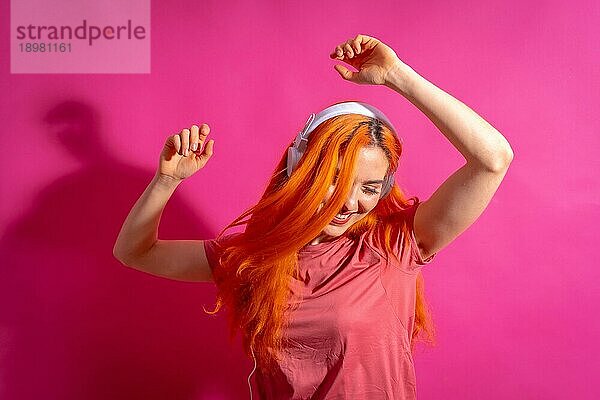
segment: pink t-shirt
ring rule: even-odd
[[[382,251],[374,246],[372,232],[365,232],[356,241],[342,235],[329,242],[305,246],[299,253],[300,280],[291,278],[290,288],[292,293],[291,302],[300,303],[299,307],[291,313],[289,326],[284,332],[285,350],[275,377],[262,375],[259,367],[255,373],[255,383],[261,399],[416,399],[416,381],[412,356],[410,350],[410,340],[414,321],[417,271],[432,260],[435,254],[424,260],[419,251],[411,226],[418,203],[404,211],[411,230],[409,249],[403,249],[400,228],[393,243],[394,252],[399,257],[402,250],[407,252],[400,265],[393,260],[387,263]],[[212,269],[217,265],[213,240],[205,241],[207,257]]]

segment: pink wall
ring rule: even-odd
[[[122,74],[9,74],[9,1],[1,2],[0,114],[2,141],[0,197],[1,266],[0,291],[0,399],[246,399],[246,378],[253,364],[243,356],[239,343],[228,347],[224,315],[211,319],[202,312],[202,303],[211,308],[215,292],[212,284],[175,282],[127,269],[112,257],[112,246],[126,214],[153,175],[164,138],[194,123],[209,123],[216,153],[207,167],[180,187],[163,215],[161,239],[209,238],[256,200],[286,145],[305,122],[308,113],[343,99],[362,99],[384,110],[402,133],[407,147],[397,181],[410,193],[426,199],[463,159],[427,118],[399,95],[383,87],[358,86],[340,79],[328,55],[335,45],[359,33],[373,35],[392,47],[414,69],[479,112],[508,138],[516,155],[509,173],[484,215],[424,270],[427,292],[437,325],[438,347],[422,348],[416,358],[419,399],[596,399],[600,393],[598,264],[594,251],[599,236],[594,223],[600,218],[598,174],[599,128],[599,3],[594,1],[564,2],[381,2],[377,3],[304,1],[290,6],[266,1],[260,6],[189,1],[152,3],[151,74]]]

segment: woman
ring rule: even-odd
[[[384,85],[406,98],[427,115],[467,161],[442,184],[427,201],[419,202],[417,197],[407,198],[392,181],[403,147],[391,123],[378,109],[361,102],[340,102],[311,117],[278,165],[260,201],[227,226],[215,240],[157,240],[159,217],[173,192],[181,182],[205,166],[213,153],[214,140],[207,141],[209,125],[194,126],[166,139],[156,175],[127,217],[115,245],[114,255],[127,266],[172,279],[192,281],[215,281],[218,289],[216,312],[225,304],[229,311],[231,334],[242,331],[244,349],[255,359],[256,379],[261,398],[294,399],[348,398],[357,399],[413,399],[416,393],[412,353],[415,341],[421,332],[433,340],[433,331],[423,294],[422,267],[480,217],[504,177],[513,156],[510,145],[500,133],[468,107],[425,79],[398,58],[393,50],[373,37],[359,35],[335,47],[330,57],[356,67],[357,73],[335,64],[341,78],[359,84]],[[227,228],[246,224],[244,233],[223,234]]]

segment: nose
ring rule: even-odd
[[[353,190],[350,194],[344,205],[342,212],[343,213],[358,212],[358,200],[356,192],[356,190]]]

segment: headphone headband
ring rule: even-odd
[[[287,166],[287,177],[291,176],[292,173],[306,149],[308,138],[313,131],[321,124],[327,120],[340,115],[351,114],[357,114],[378,119],[385,124],[398,138],[402,142],[393,125],[385,115],[385,114],[373,106],[363,102],[348,101],[332,105],[316,114],[312,113],[309,117],[303,129],[299,132],[294,141],[292,146],[288,149]],[[394,171],[385,176],[380,198],[384,197],[388,194],[392,187],[394,182]]]

